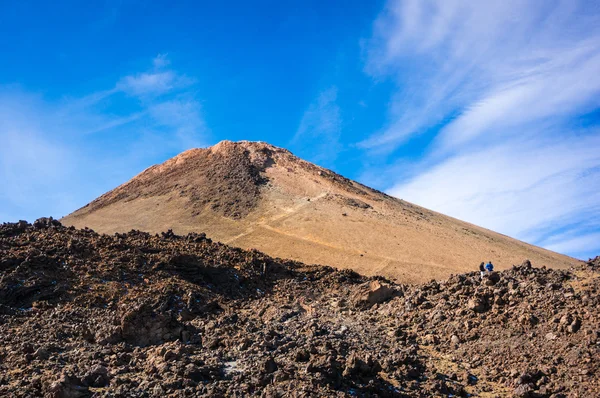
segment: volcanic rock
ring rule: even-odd
[[[135,231],[108,236],[53,224],[46,228],[21,223],[0,225],[0,391],[0,396],[14,397],[161,396],[286,396],[292,391],[299,396],[462,396],[519,394],[523,396],[598,396],[600,300],[600,274],[586,264],[568,271],[519,265],[502,272],[496,285],[486,286],[477,272],[455,275],[447,279],[415,285],[399,284],[380,278],[362,276],[351,271],[275,259],[257,251],[247,251],[211,241],[197,234],[180,236],[172,232],[156,235]],[[361,305],[348,305],[358,299]]]
[[[352,300],[356,306],[369,307],[375,304],[381,303],[391,298],[395,293],[394,289],[384,282],[373,280],[358,287],[352,298]]]
[[[62,374],[59,379],[53,382],[47,389],[45,397],[52,398],[79,398],[91,396],[89,389],[81,384],[83,384],[81,380],[69,374]]]

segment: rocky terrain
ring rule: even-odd
[[[159,197],[173,193],[180,197],[186,198],[192,216],[198,215],[205,207],[222,216],[238,219],[246,215],[257,206],[260,194],[260,186],[269,181],[259,173],[271,164],[270,149],[265,147],[250,158],[242,146],[232,146],[226,151],[212,151],[208,149],[193,149],[185,152],[161,165],[152,166],[132,180],[103,195],[82,208],[78,213],[87,214],[119,202],[146,198]]]
[[[0,397],[78,397],[299,396],[367,396],[378,397],[479,396],[557,397],[600,396],[600,258],[568,270],[537,268],[527,262],[481,279],[478,272],[454,275],[443,281],[411,285],[397,284],[380,277],[363,277],[354,272],[272,258],[257,251],[246,251],[210,241],[203,233],[178,236],[170,232],[154,235],[135,231],[106,236],[87,229],[66,228],[53,219],[40,219],[32,225],[25,222],[0,225]]]
[[[493,259],[497,269],[506,269],[528,257],[535,265],[566,269],[577,264],[577,260],[435,212],[390,196],[299,158],[287,150],[262,142],[239,142],[223,141],[213,147],[189,150],[150,168],[60,220],[63,224],[80,228],[89,227],[100,233],[122,233],[134,229],[151,233],[159,233],[172,229],[176,234],[203,233],[220,242],[245,249],[254,248],[272,256],[291,259],[311,264],[323,264],[350,269],[365,275],[380,275],[406,283],[426,282],[431,279],[445,279],[453,273],[467,272],[482,261]]]

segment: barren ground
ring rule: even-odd
[[[381,275],[404,282],[423,282],[477,269],[479,262],[491,260],[499,269],[506,269],[527,259],[537,264],[562,269],[575,265],[576,260],[443,215],[391,197],[300,159],[283,149],[262,143],[242,142],[223,142],[211,148],[190,150],[160,165],[152,167],[128,182],[61,220],[64,224],[90,228],[103,233],[125,232],[134,229],[157,233],[171,229],[177,233],[204,232],[213,239],[242,248],[255,248],[273,256],[292,259],[312,264],[322,264],[351,269],[366,275]]]
[[[109,236],[62,226],[54,220],[43,219],[32,225],[25,223],[0,225],[0,397],[63,397],[320,396],[404,396],[415,397],[444,396],[591,397],[600,395],[600,296],[599,259],[571,270],[537,268],[528,263],[480,279],[478,272],[456,275],[446,280],[416,285],[396,284],[382,278],[367,278],[350,271],[293,262],[212,242],[202,235],[174,236],[171,232],[154,236],[140,231]]]

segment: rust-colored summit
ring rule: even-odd
[[[104,233],[123,232],[135,229],[156,233],[170,229],[177,233],[204,232],[213,239],[244,248],[255,248],[274,256],[344,268],[351,268],[366,275],[383,275],[407,282],[418,282],[476,269],[480,262],[492,260],[497,267],[502,269],[529,259],[539,265],[562,268],[575,264],[576,260],[440,214],[389,196],[298,158],[286,150],[261,142],[236,142],[224,141],[210,148],[189,150],[159,165],[152,166],[128,182],[107,193],[61,220],[64,224],[90,228]]]

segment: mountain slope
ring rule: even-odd
[[[128,182],[107,193],[61,220],[64,224],[90,228],[103,233],[123,232],[135,229],[156,233],[170,229],[177,233],[204,232],[212,238],[234,246],[259,249],[273,256],[352,269],[367,275],[383,275],[406,282],[419,282],[476,269],[481,261],[492,260],[501,270],[528,259],[538,264],[562,269],[574,264],[576,260],[440,214],[389,196],[298,158],[286,150],[258,142],[234,142],[224,141],[210,148],[189,150],[161,164],[149,168]]]

